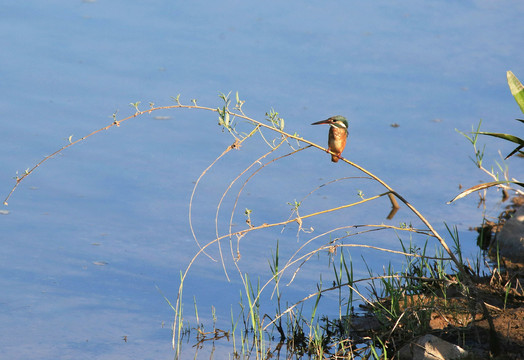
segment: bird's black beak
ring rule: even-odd
[[[332,120],[330,119],[325,119],[327,120],[323,120],[316,122],[312,123],[311,125],[327,124],[331,124],[332,122]]]

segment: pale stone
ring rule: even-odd
[[[401,360],[446,360],[459,359],[467,356],[467,351],[458,346],[443,340],[433,335],[428,334],[418,338],[402,347],[399,352],[399,356]]]

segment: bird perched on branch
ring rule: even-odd
[[[320,121],[310,124],[313,125],[326,124],[330,125],[329,135],[328,142],[328,149],[334,153],[331,160],[334,162],[338,162],[344,149],[345,148],[348,134],[348,123],[346,118],[340,115],[336,115],[325,120]]]

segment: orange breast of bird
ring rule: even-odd
[[[347,136],[347,132],[345,129],[334,127],[330,127],[328,145],[329,150],[337,155],[332,155],[332,162],[338,162],[339,158],[341,155],[346,145]]]

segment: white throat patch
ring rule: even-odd
[[[332,127],[337,128],[347,129],[346,125],[342,122],[337,122],[335,123],[328,124]]]

